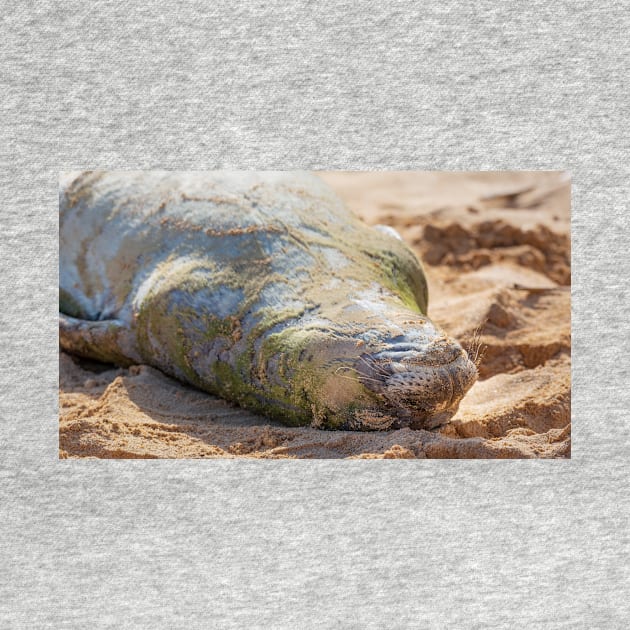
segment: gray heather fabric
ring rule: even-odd
[[[629,377],[627,231],[630,102],[628,98],[630,12],[625,2],[451,3],[224,2],[4,3],[0,38],[1,68],[2,312],[1,419],[0,628],[291,628],[295,627],[386,628],[626,628],[629,622],[628,433]],[[574,441],[571,461],[255,462],[233,461],[57,461],[57,174],[61,169],[89,168],[569,169],[573,175]]]

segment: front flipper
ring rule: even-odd
[[[115,319],[109,320],[94,321],[78,319],[59,312],[59,328],[60,346],[64,351],[103,362],[126,366],[142,362],[131,332],[123,322]]]

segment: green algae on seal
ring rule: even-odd
[[[121,365],[145,363],[187,383],[287,424],[365,430],[401,427],[431,428],[446,422],[476,378],[476,369],[464,350],[427,318],[427,285],[419,262],[390,227],[369,228],[353,215],[319,178],[303,172],[215,172],[203,173],[145,172],[87,172],[63,177],[60,187],[60,346],[69,353]]]

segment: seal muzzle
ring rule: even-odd
[[[427,344],[407,339],[396,339],[383,351],[373,354],[363,354],[359,359],[355,368],[360,375],[360,379],[365,386],[383,397],[401,419],[401,424],[415,428],[432,428],[448,421],[456,411],[460,401],[476,380],[478,375],[474,364],[460,345],[443,335]]]

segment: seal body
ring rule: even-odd
[[[446,421],[476,377],[476,369],[462,348],[427,318],[427,285],[419,261],[396,235],[369,227],[356,218],[318,177],[300,172],[214,172],[204,173],[145,172],[88,172],[74,175],[60,186],[60,347],[83,357],[124,365],[147,363],[178,379],[287,424],[350,429],[385,429],[398,426],[433,427]]]

